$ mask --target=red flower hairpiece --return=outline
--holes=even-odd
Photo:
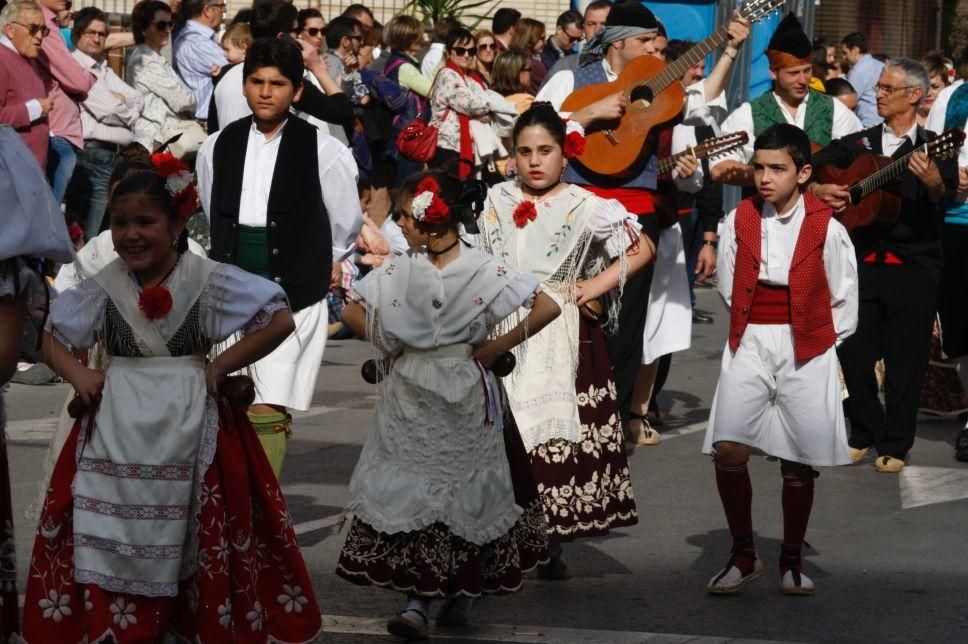
[[[439,224],[447,222],[450,217],[450,209],[439,195],[440,189],[438,183],[431,177],[426,177],[418,184],[411,207],[414,218],[422,223]]]
[[[181,216],[189,216],[198,210],[198,194],[193,182],[193,178],[190,168],[182,161],[169,153],[156,153],[151,155],[151,160],[158,175],[165,180],[165,187],[171,197],[170,203],[173,209]]]
[[[139,307],[150,321],[164,317],[169,313],[173,306],[173,299],[169,290],[162,286],[155,286],[144,290],[141,294],[139,300]]]
[[[157,172],[161,177],[166,179],[173,174],[184,171],[188,172],[190,169],[183,161],[168,152],[163,153],[155,153],[151,155],[151,161]]]
[[[76,221],[71,223],[68,227],[68,231],[70,238],[72,242],[76,242],[84,235],[83,229]]]
[[[586,144],[586,139],[584,135],[577,131],[572,131],[566,135],[563,148],[564,156],[569,159],[579,157],[584,153]]]
[[[535,220],[537,216],[537,211],[533,202],[525,200],[520,203],[516,208],[513,214],[513,218],[515,225],[519,228],[523,228],[531,221]]]

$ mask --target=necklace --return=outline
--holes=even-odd
[[[174,264],[161,279],[157,282],[155,286],[158,286],[164,283],[173,272],[177,266],[179,262],[181,256],[178,255]],[[141,281],[140,277],[136,273],[135,278],[138,284],[143,289],[145,288]]]
[[[443,254],[454,248],[461,240],[457,237],[451,244],[444,248],[439,250],[434,250],[427,247],[427,253],[431,255],[436,255],[438,256]]]

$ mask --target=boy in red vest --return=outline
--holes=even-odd
[[[831,209],[802,189],[812,173],[810,143],[804,131],[790,124],[777,124],[764,131],[755,141],[753,165],[757,195],[742,201],[724,220],[720,232],[718,289],[730,310],[730,330],[703,450],[714,457],[717,485],[734,545],[728,563],[707,585],[712,594],[734,593],[764,573],[754,545],[751,512],[752,488],[747,466],[751,447],[781,460],[783,536],[780,559],[781,590],[784,594],[799,595],[813,594],[814,584],[802,571],[801,550],[813,500],[815,467],[851,463],[841,402],[836,346],[855,330],[858,310],[856,260],[848,232],[831,217]]]

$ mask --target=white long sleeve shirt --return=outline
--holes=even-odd
[[[106,58],[98,61],[78,49],[71,53],[84,69],[93,74],[96,80],[86,98],[81,104],[81,119],[84,139],[124,145],[131,143],[134,137],[133,129],[143,109],[144,99],[142,94],[120,79],[108,65]],[[123,95],[125,100],[119,100],[115,93]]]
[[[327,133],[316,130],[320,189],[331,227],[333,261],[341,261],[355,252],[355,242],[363,223],[357,188],[358,168],[350,150]],[[252,227],[266,227],[268,200],[285,123],[268,137],[261,133],[253,121],[247,142],[239,214],[239,224]],[[201,202],[207,217],[211,219],[210,206],[214,174],[213,161],[214,146],[222,130],[208,137],[199,152],[196,167]]]
[[[836,220],[830,219],[823,251],[823,260],[830,296],[833,321],[839,343],[856,330],[858,311],[858,284],[856,255],[846,229]],[[761,257],[758,281],[777,286],[788,286],[790,265],[805,215],[804,201],[802,196],[789,212],[779,215],[772,203],[764,202],[761,224]],[[735,225],[735,208],[723,220],[719,228],[719,255],[717,264],[718,290],[728,308],[731,303],[737,248]]]

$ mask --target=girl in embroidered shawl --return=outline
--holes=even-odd
[[[505,383],[513,417],[529,455],[549,525],[551,562],[538,568],[539,576],[549,579],[566,579],[568,570],[561,558],[562,541],[606,534],[611,528],[636,524],[637,518],[603,328],[594,320],[600,312],[599,297],[608,300],[608,320],[617,320],[617,293],[627,276],[651,261],[654,250],[635,219],[616,201],[602,199],[583,189],[560,181],[568,157],[580,154],[585,140],[579,131],[566,132],[566,126],[548,103],[535,103],[516,123],[512,137],[519,179],[492,186],[480,224],[480,243],[515,270],[535,277],[564,313],[543,334],[533,337],[515,351],[519,366]]]
[[[466,623],[472,599],[483,593],[512,593],[520,588],[522,572],[547,559],[544,519],[519,441],[505,443],[498,386],[489,369],[508,350],[539,331],[558,315],[559,307],[539,289],[536,279],[515,273],[494,258],[462,244],[457,232],[459,218],[472,207],[461,204],[462,186],[455,178],[441,174],[411,177],[402,187],[400,199],[401,225],[412,247],[407,254],[387,261],[354,286],[354,301],[343,312],[343,322],[359,336],[369,338],[384,355],[385,373],[373,426],[350,483],[348,509],[355,514],[337,566],[337,574],[355,583],[380,585],[408,594],[406,609],[387,623],[389,632],[407,639],[426,637],[429,600],[447,597],[437,617],[437,625]],[[490,332],[507,316],[523,307],[529,310],[524,321],[497,338]]]
[[[187,167],[169,155],[155,155],[155,170],[128,175],[115,187],[110,206],[112,238],[120,257],[57,298],[48,321],[44,347],[51,367],[71,383],[88,412],[78,420],[60,453],[42,510],[28,577],[23,634],[27,642],[159,642],[169,632],[187,641],[222,642],[310,641],[320,632],[321,617],[280,489],[245,413],[236,413],[217,392],[226,375],[271,352],[291,331],[294,325],[281,288],[266,280],[188,252],[185,224],[198,203]],[[89,349],[96,341],[104,348],[107,371],[90,370],[72,354]],[[213,345],[238,331],[244,338],[210,362],[205,359]]]

